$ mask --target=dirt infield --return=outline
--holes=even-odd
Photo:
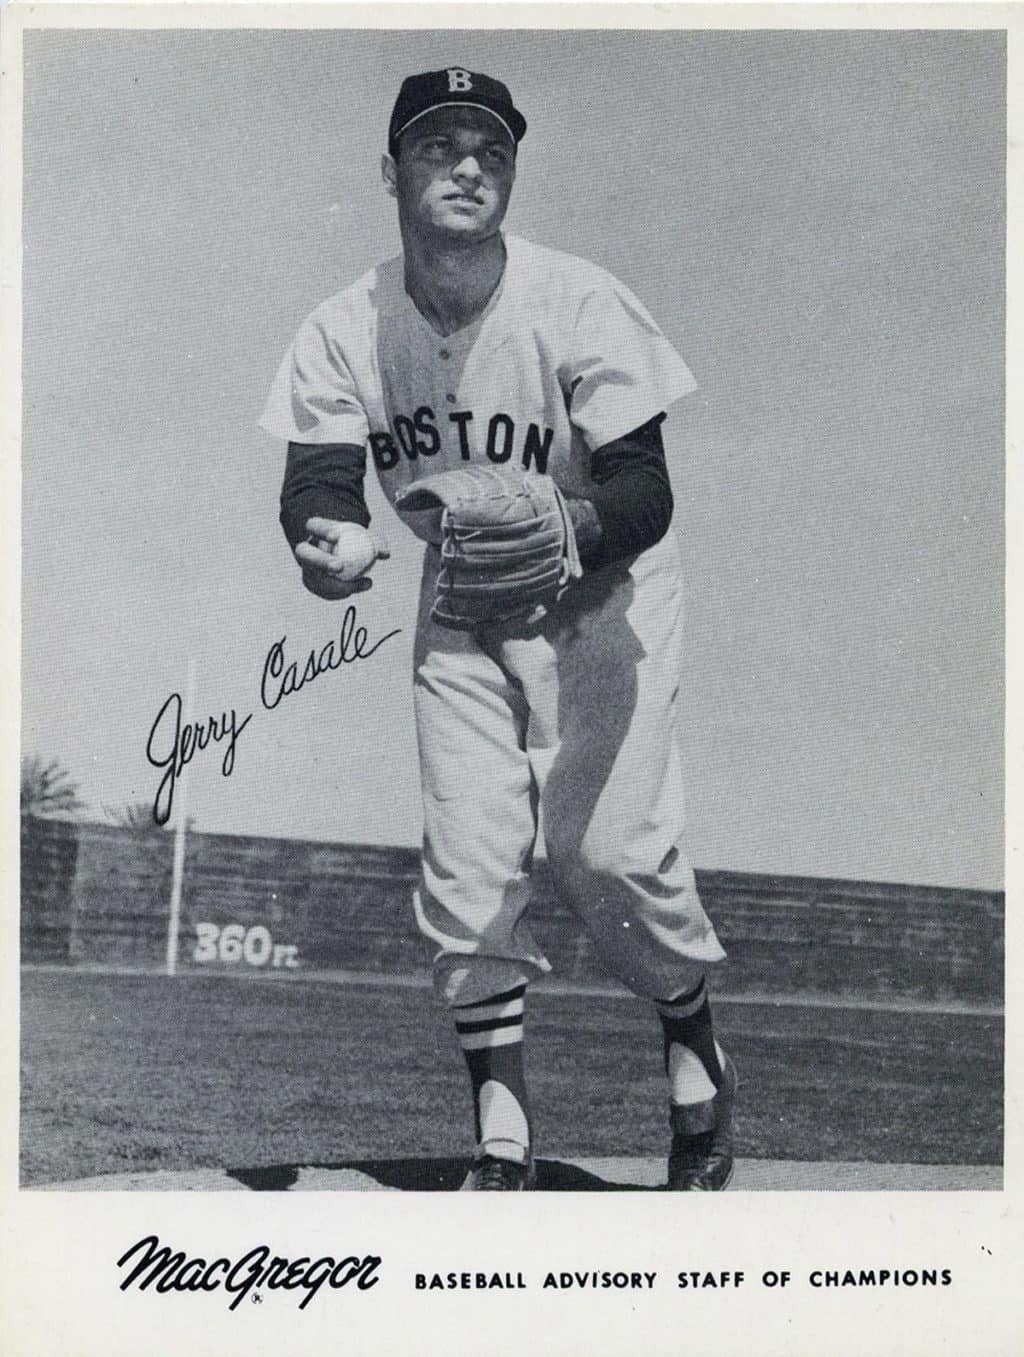
[[[461,1061],[445,1014],[428,993],[376,979],[240,983],[228,977],[90,974],[66,970],[25,970],[22,979],[22,1185],[124,1187],[144,1178],[149,1191],[167,1182],[178,1190],[247,1188],[317,1190],[362,1184],[430,1189],[432,1174],[448,1190],[469,1149],[468,1096]],[[721,1005],[719,1030],[741,1070],[736,1188],[743,1190],[906,1190],[998,1187],[1002,1154],[1002,1024],[998,1013],[842,1009],[750,1001]],[[605,994],[538,991],[530,996],[528,1060],[542,1168],[549,1191],[652,1187],[666,1147],[664,1092],[657,1024],[641,1002]],[[321,1173],[320,1187],[306,1188],[310,1173]]]
[[[38,1185],[37,1191],[187,1191],[459,1191],[465,1172],[465,1160],[396,1160],[387,1162],[323,1166],[311,1165],[281,1166],[255,1171],[209,1169],[111,1174],[60,1183]],[[892,1192],[941,1191],[999,1191],[1002,1187],[1002,1170],[996,1166],[924,1165],[885,1165],[858,1163],[815,1163],[738,1159],[730,1192],[808,1191],[813,1192],[885,1191]],[[537,1191],[616,1191],[661,1190],[664,1186],[664,1161],[604,1158],[574,1160],[539,1159]]]

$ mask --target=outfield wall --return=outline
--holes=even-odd
[[[801,992],[858,997],[886,996],[998,1004],[1003,998],[1003,893],[711,871],[697,873],[699,890],[730,957],[715,975],[718,992],[779,994]],[[418,854],[410,849],[191,833],[187,840],[177,965],[182,971],[426,972],[430,955],[412,920],[411,897],[418,878]],[[79,965],[92,963],[158,969],[165,965],[174,838],[168,833],[33,819],[22,820],[22,959]],[[541,864],[531,915],[533,929],[561,979],[592,983],[605,978],[570,912],[551,892]]]

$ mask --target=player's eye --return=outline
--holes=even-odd
[[[484,152],[484,157],[489,164],[496,166],[502,166],[508,163],[509,157],[507,150],[502,145],[494,145],[486,148]]]
[[[450,144],[448,138],[439,136],[426,139],[420,143],[420,149],[422,153],[428,156],[436,158],[442,156],[448,152]]]

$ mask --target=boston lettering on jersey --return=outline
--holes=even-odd
[[[378,431],[369,433],[369,443],[377,469],[383,472],[396,466],[403,455],[410,460],[434,456],[442,450],[444,433],[457,448],[462,461],[470,461],[473,457],[470,439],[474,434],[486,458],[494,463],[507,463],[514,458],[520,461],[524,470],[533,468],[544,475],[555,430],[531,421],[524,428],[522,421],[517,423],[510,414],[498,411],[485,420],[469,410],[450,411],[441,421],[430,406],[420,405],[411,415],[395,414],[392,418],[392,432]]]

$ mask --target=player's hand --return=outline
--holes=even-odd
[[[390,551],[382,537],[357,524],[313,517],[305,524],[310,539],[295,546],[294,554],[302,569],[303,583],[308,590],[319,597],[330,601],[343,599],[373,587],[369,574],[376,560],[390,558]]]

